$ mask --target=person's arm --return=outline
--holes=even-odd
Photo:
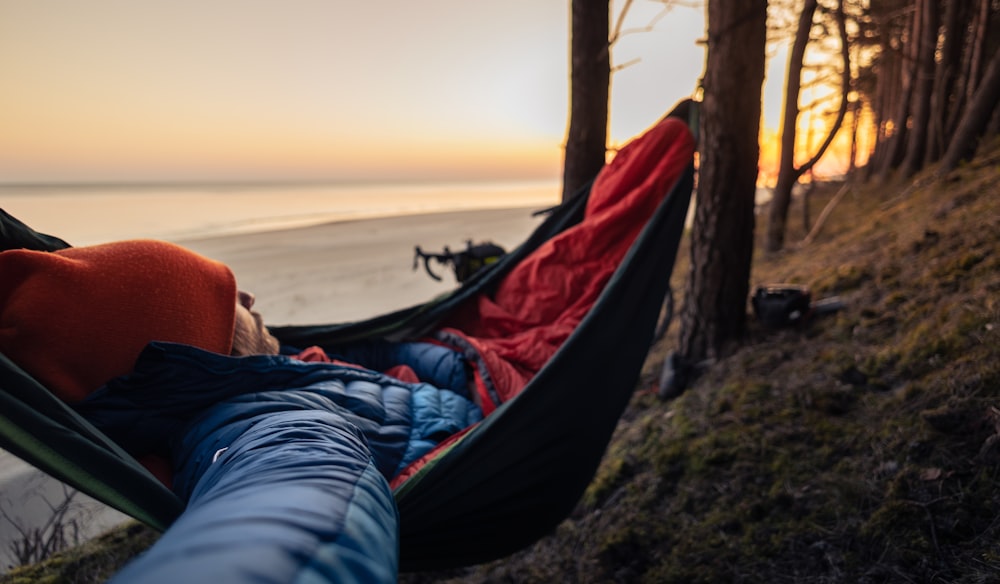
[[[301,410],[268,413],[218,426],[208,433],[195,430],[199,460],[189,461],[188,469],[196,469],[187,509],[152,548],[117,575],[113,582],[216,584],[306,582],[394,582],[398,574],[398,516],[388,484],[372,462],[367,444],[355,427],[334,411]]]

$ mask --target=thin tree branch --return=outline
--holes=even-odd
[[[619,65],[616,65],[611,68],[611,72],[614,73],[623,69],[641,62],[641,58],[637,57]]]
[[[797,170],[799,176],[810,170],[821,158],[834,139],[842,124],[848,108],[848,99],[851,82],[849,42],[846,26],[846,18],[843,8],[843,0],[839,0],[836,12],[837,23],[841,39],[841,55],[843,62],[843,68],[841,102],[835,122],[825,140],[813,158]]]
[[[609,46],[614,45],[621,37],[621,31],[626,16],[632,4],[632,0],[626,0],[619,15],[613,31],[609,38]]]
[[[632,4],[632,0],[627,0],[620,13],[613,32],[609,38],[609,46],[613,45],[623,37],[633,34],[652,32],[657,24],[670,13],[675,6],[687,4],[676,1],[663,1],[664,6],[645,26],[622,29],[626,15]],[[696,6],[693,2],[690,6]]]
[[[852,188],[851,183],[845,183],[832,199],[828,202],[805,238],[800,242],[800,246],[804,247],[812,243],[818,235],[833,210],[842,199]]]

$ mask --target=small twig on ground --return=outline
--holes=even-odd
[[[811,244],[818,235],[830,214],[846,193],[854,189],[850,183],[845,183],[833,198],[826,205],[810,231],[804,239],[800,242],[800,246],[805,246]]]

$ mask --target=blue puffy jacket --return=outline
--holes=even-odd
[[[165,582],[375,582],[395,580],[398,560],[398,519],[387,480],[449,436],[481,419],[481,411],[465,397],[424,383],[410,384],[364,369],[319,363],[303,363],[283,356],[225,357],[182,345],[155,342],[145,349],[133,373],[113,381],[77,406],[80,413],[131,452],[168,454],[174,465],[174,491],[188,504],[184,513],[156,545],[119,575],[120,581]]]

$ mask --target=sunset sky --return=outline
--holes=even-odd
[[[127,0],[0,0],[0,182],[88,182],[477,179],[552,179],[559,177],[568,112],[569,0],[509,0],[502,2],[431,0],[425,2],[317,0],[174,0],[158,2]],[[643,130],[677,101],[693,94],[704,65],[704,48],[695,41],[704,35],[703,7],[675,7],[649,31],[627,35],[612,51],[615,65],[641,59],[613,75],[610,141],[614,147]],[[646,27],[662,9],[662,2],[636,0],[624,28]],[[764,117],[776,126],[780,104],[769,98]],[[772,63],[768,75],[783,75],[784,63]]]

